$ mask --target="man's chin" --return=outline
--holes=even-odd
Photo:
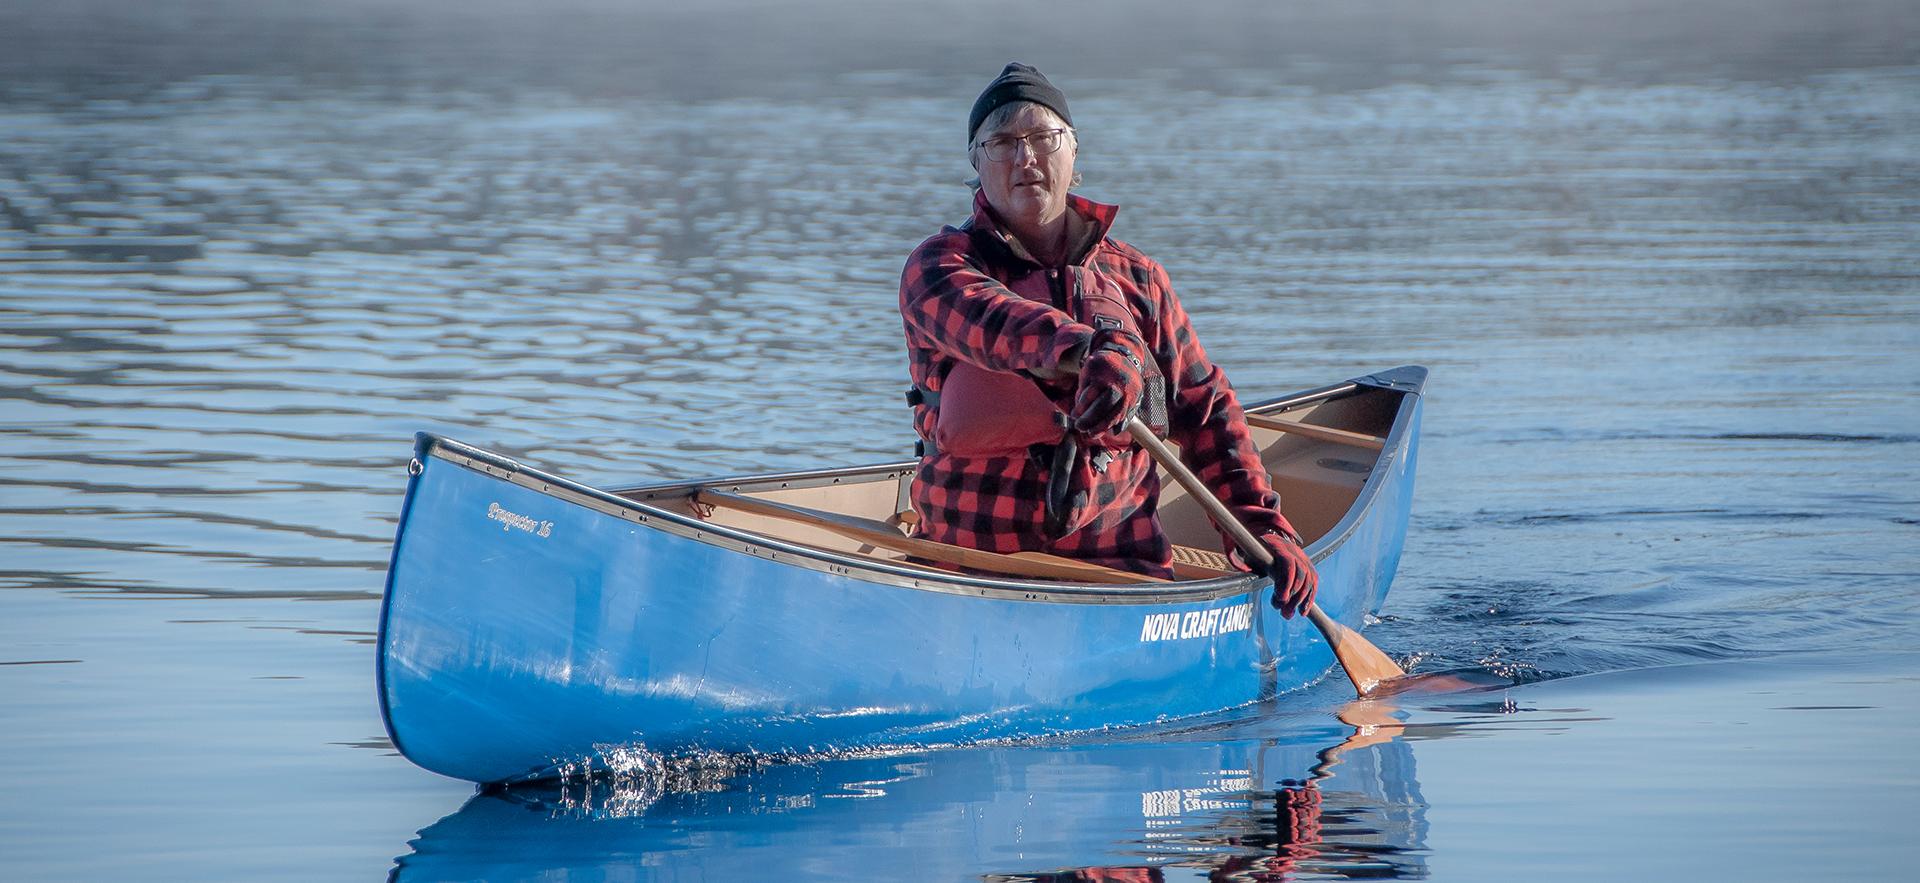
[[[1025,219],[1036,221],[1048,215],[1052,204],[1049,193],[1042,189],[1021,187],[1015,189],[1009,198],[1009,213]]]

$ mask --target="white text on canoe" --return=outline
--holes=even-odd
[[[549,536],[553,526],[551,521],[537,520],[525,515],[514,513],[501,507],[497,502],[491,502],[488,508],[487,517],[500,523],[504,531],[520,530],[544,538]]]
[[[1249,629],[1253,610],[1251,603],[1228,607],[1182,613],[1148,614],[1144,616],[1140,642],[1146,642],[1209,637]]]

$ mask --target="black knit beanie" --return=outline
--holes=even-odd
[[[968,130],[968,142],[972,143],[975,133],[987,116],[1000,106],[1017,101],[1026,101],[1040,104],[1054,111],[1068,126],[1072,125],[1066,99],[1063,93],[1035,68],[1018,62],[1008,63],[999,76],[978,96],[970,114]]]

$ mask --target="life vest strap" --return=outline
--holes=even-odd
[[[909,406],[926,406],[931,408],[938,409],[940,400],[940,392],[927,389],[915,385],[904,392]]]

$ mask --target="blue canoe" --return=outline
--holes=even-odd
[[[930,557],[900,534],[914,462],[601,490],[456,441],[422,433],[387,581],[379,638],[378,690],[388,732],[400,752],[426,769],[482,784],[574,775],[645,758],[709,751],[785,755],[934,746],[1143,724],[1239,706],[1313,684],[1334,665],[1331,649],[1304,617],[1283,621],[1266,602],[1269,582],[1222,570],[1220,537],[1176,485],[1163,490],[1161,515],[1181,561],[1176,581],[1100,582],[1046,576],[1053,563],[1006,562],[1019,576],[965,574],[914,563]],[[1248,407],[1249,421],[1288,516],[1305,537],[1321,577],[1319,605],[1333,618],[1355,629],[1382,604],[1400,557],[1411,499],[1425,368],[1403,367]]]

